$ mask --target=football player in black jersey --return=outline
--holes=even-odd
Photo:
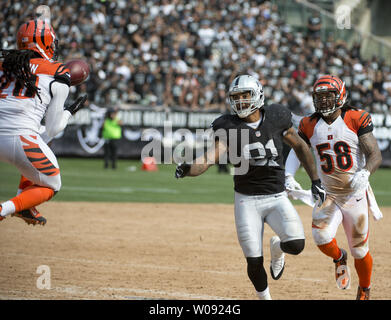
[[[238,239],[247,261],[247,273],[257,292],[259,298],[266,300],[271,299],[269,291],[266,272],[263,265],[263,238],[264,222],[268,224],[277,235],[270,239],[271,259],[270,270],[272,278],[276,280],[280,278],[283,272],[285,263],[284,253],[297,255],[304,249],[305,239],[303,227],[297,211],[287,197],[285,190],[285,172],[282,153],[283,142],[292,147],[295,151],[312,181],[312,193],[315,199],[325,200],[325,193],[317,174],[313,156],[308,146],[298,135],[292,126],[291,113],[286,107],[276,104],[264,106],[264,96],[262,86],[258,80],[248,75],[242,75],[235,78],[229,88],[229,100],[234,114],[222,115],[211,124],[215,135],[215,142],[214,146],[191,164],[182,163],[177,166],[175,174],[176,178],[182,178],[186,176],[197,176],[203,173],[212,165],[226,159],[227,153],[235,168],[234,182],[235,198],[235,221]]]

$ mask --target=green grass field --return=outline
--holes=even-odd
[[[103,169],[103,159],[58,158],[62,177],[62,190],[54,197],[55,201],[89,201],[96,202],[100,201],[115,202],[165,202],[198,203],[233,203],[233,177],[228,174],[219,174],[216,167],[212,167],[205,173],[199,177],[182,179],[178,180],[174,178],[175,165],[159,165],[159,172],[146,172],[141,170],[141,161],[119,160],[117,170]],[[371,178],[371,183],[380,206],[391,206],[391,188],[389,187],[391,179],[391,169],[379,169]],[[13,166],[0,162],[0,200],[3,201],[15,195],[20,177],[18,172]],[[295,178],[301,183],[303,187],[309,189],[310,181],[304,170],[300,169]],[[302,203],[295,200],[295,204]]]

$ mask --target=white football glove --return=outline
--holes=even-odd
[[[360,170],[355,173],[351,182],[351,188],[356,192],[360,190],[364,190],[367,189],[369,183],[369,179],[370,173],[368,170],[364,169]]]
[[[300,184],[296,181],[292,175],[286,175],[285,178],[285,188],[288,190],[302,190],[302,188]]]

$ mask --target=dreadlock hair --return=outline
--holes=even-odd
[[[2,65],[3,72],[8,83],[14,80],[22,86],[27,88],[27,90],[34,94],[38,96],[41,102],[43,102],[39,94],[39,88],[35,84],[35,78],[32,74],[30,68],[30,59],[38,57],[42,57],[39,54],[31,50],[7,50],[1,49],[1,59],[3,60]]]

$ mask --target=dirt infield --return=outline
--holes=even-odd
[[[257,299],[252,286],[247,277],[245,261],[236,237],[232,205],[113,203],[48,202],[40,207],[42,212],[48,219],[47,226],[27,226],[21,219],[9,217],[0,223],[0,299],[200,299]],[[268,275],[270,288],[273,299],[355,299],[357,280],[352,258],[348,261],[353,277],[351,288],[345,291],[338,290],[333,279],[334,264],[313,245],[311,233],[311,208],[299,205],[298,210],[303,220],[307,240],[305,250],[298,256],[287,256],[285,273],[280,280],[274,281]],[[377,223],[370,217],[370,248],[375,261],[373,270],[371,299],[391,299],[391,209],[383,208],[384,218]],[[37,283],[42,283],[37,268],[43,265],[50,267],[50,289],[37,289]],[[268,272],[270,257],[269,240],[273,233],[267,225],[264,236],[265,265]],[[347,243],[341,226],[336,237],[342,246],[347,248]]]

